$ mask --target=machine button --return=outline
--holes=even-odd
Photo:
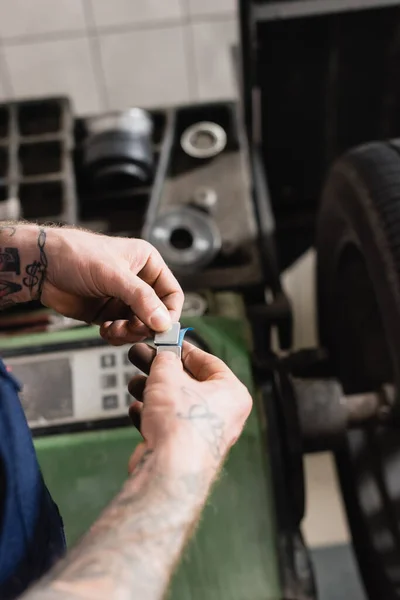
[[[116,364],[116,358],[114,354],[106,354],[101,356],[101,367],[104,368],[114,367]]]
[[[115,388],[117,385],[117,377],[115,374],[111,374],[105,373],[107,374],[102,374],[101,379],[101,387],[102,389],[106,389]]]
[[[118,395],[115,394],[111,395],[103,396],[102,401],[104,411],[105,410],[115,409],[118,408]]]

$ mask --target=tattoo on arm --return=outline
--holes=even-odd
[[[20,275],[20,261],[19,252],[17,248],[4,247],[6,248],[0,248],[0,271],[2,272],[15,273],[16,275]]]
[[[31,299],[40,299],[44,282],[46,277],[48,263],[45,250],[46,240],[46,233],[44,229],[39,229],[37,241],[37,246],[39,250],[39,257],[25,267],[25,277],[21,280],[21,264],[20,249],[17,247],[12,247],[8,245],[0,248],[0,309],[4,309],[13,306],[16,302],[15,294],[22,292],[24,287],[29,288]],[[13,238],[17,231],[17,227],[13,225],[0,225],[0,234],[4,234],[4,238]]]
[[[13,299],[8,297],[11,295],[21,291],[23,286],[14,281],[9,279],[9,277],[18,276],[20,275],[20,261],[19,250],[16,248],[6,246],[8,247],[0,248],[0,272],[4,275],[0,280],[0,309],[4,309],[13,306],[15,303]],[[0,226],[0,233],[4,232],[9,234],[9,238],[15,234],[16,228],[12,226]]]
[[[198,504],[200,489],[196,483],[197,473],[190,474],[186,484],[179,473],[173,476],[166,474],[162,455],[147,449],[120,494],[107,509],[78,546],[40,582],[23,596],[24,600],[110,600],[114,598],[129,599],[133,597],[143,600],[161,600],[165,595],[171,574],[199,510]],[[210,482],[201,491],[204,500]],[[199,474],[202,483],[206,479]]]
[[[17,304],[16,301],[10,298],[6,299],[4,299],[0,300],[0,310],[5,310],[5,309],[14,307]]]
[[[0,225],[0,233],[4,232],[8,232],[10,237],[14,236],[16,232],[16,228],[15,226],[7,225]]]
[[[2,279],[0,279],[0,299],[1,299],[13,293],[14,293],[18,292],[22,290],[22,286],[20,284],[10,281]]]
[[[22,286],[13,280],[14,275],[18,276],[21,275],[19,249],[12,247],[6,246],[4,247],[0,247],[0,271],[3,275],[0,279],[0,309],[8,308],[16,303],[9,296],[22,290]],[[16,231],[16,227],[9,225],[0,225],[0,233],[8,234],[8,237],[12,237]]]
[[[39,250],[39,260],[36,260],[26,266],[26,276],[23,280],[23,284],[29,289],[32,299],[40,300],[45,279],[47,272],[48,262],[45,250],[46,240],[46,233],[44,229],[40,229],[39,232],[37,243]]]
[[[222,458],[222,453],[224,438],[224,424],[221,418],[216,414],[211,411],[206,400],[201,396],[192,390],[182,386],[183,393],[194,402],[190,405],[186,414],[178,413],[176,417],[190,421],[207,444],[214,459],[219,460]]]

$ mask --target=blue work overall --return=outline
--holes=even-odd
[[[7,370],[4,364],[0,359],[0,527],[0,600],[11,600],[18,597],[28,586],[47,572],[51,567],[65,552],[66,546],[62,520],[57,507],[46,488],[38,463],[29,428],[18,395],[20,388],[19,383]]]

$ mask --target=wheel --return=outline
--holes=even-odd
[[[387,383],[394,383],[399,390],[400,378],[400,146],[394,141],[372,143],[353,149],[336,162],[329,174],[323,194],[317,222],[317,280],[320,341],[329,351],[335,372],[347,394],[375,390]],[[349,432],[336,456],[339,477],[355,548],[363,578],[370,598],[400,599],[400,430],[393,424],[389,427],[373,428]]]

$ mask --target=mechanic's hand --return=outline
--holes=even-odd
[[[106,236],[75,229],[46,229],[46,244],[47,270],[41,294],[42,303],[64,315],[84,321],[101,325],[101,335],[113,344],[118,345],[143,339],[149,335],[150,330],[160,332],[169,328],[172,321],[178,321],[180,316],[183,303],[183,293],[178,283],[156,249],[146,242],[138,239],[119,238]]]
[[[204,462],[213,469],[217,469],[220,465],[229,449],[238,438],[251,409],[252,401],[249,392],[222,361],[184,341],[182,362],[171,352],[165,351],[155,357],[155,351],[145,344],[138,344],[132,347],[129,356],[132,363],[150,376],[137,375],[130,382],[129,391],[136,399],[132,404],[130,410],[131,418],[142,434],[145,442],[137,447],[130,460],[129,471],[133,471],[146,450],[153,450],[158,446],[165,446],[179,456],[180,461],[189,461],[192,467],[200,456],[200,467],[204,468]]]

